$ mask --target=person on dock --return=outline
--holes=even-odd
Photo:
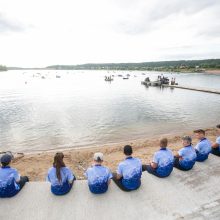
[[[98,152],[99,153],[95,153],[93,159],[94,159],[94,163],[93,166],[89,167],[86,172],[85,175],[88,180],[88,185],[91,192],[95,194],[101,194],[106,192],[111,181],[112,175],[111,171],[106,167],[102,165],[104,159],[102,158],[104,157],[102,153]]]
[[[211,143],[205,136],[205,131],[201,129],[199,129],[194,131],[195,136],[199,141],[195,147],[195,152],[196,150],[197,157],[196,161],[201,162],[206,161],[204,160],[208,159],[209,154],[211,151]]]
[[[120,163],[118,167],[117,172],[113,174],[113,180],[115,183],[121,190],[126,191],[130,191],[138,189],[141,185],[142,165],[141,160],[137,158],[133,158],[132,155],[133,151],[131,146],[130,145],[126,145],[125,147],[124,145],[124,150],[125,160]]]
[[[186,171],[191,170],[193,167],[196,161],[197,156],[196,153],[196,152],[192,145],[192,138],[189,136],[184,136],[182,139],[183,148],[179,150],[175,157],[174,158],[174,167],[175,167],[181,170]]]
[[[219,123],[216,127],[216,131],[217,135],[216,141],[213,145],[212,143],[212,148],[211,153],[217,156],[220,156],[220,125]]]
[[[12,197],[14,196],[24,187],[25,183],[29,181],[29,178],[26,176],[20,176],[20,175],[16,169],[10,167],[10,164],[12,160],[12,155],[5,153],[1,158],[0,178],[0,198]]]
[[[170,175],[173,169],[173,164],[174,158],[173,154],[171,150],[167,148],[168,142],[167,138],[164,138],[160,140],[160,150],[154,153],[153,161],[148,165],[142,165],[142,171],[148,171],[149,173],[161,178],[166,177]]]
[[[67,167],[66,166],[63,160],[64,158],[64,154],[61,152],[59,152],[55,154],[54,158],[53,167],[51,167],[48,171],[47,178],[45,179],[51,183],[51,192],[55,195],[64,195],[68,193],[71,189],[73,185],[75,179],[76,179],[71,170]]]

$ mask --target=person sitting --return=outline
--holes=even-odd
[[[64,195],[68,193],[71,189],[73,185],[74,180],[76,179],[72,172],[69,168],[65,166],[65,164],[63,160],[64,158],[64,154],[61,152],[59,152],[55,154],[54,158],[53,167],[51,167],[48,171],[47,178],[45,179],[51,183],[51,192],[55,195]]]
[[[85,175],[88,180],[88,185],[91,192],[95,194],[101,194],[106,192],[111,181],[112,175],[112,174],[108,168],[104,166],[102,166],[103,161],[103,157],[104,157],[102,153],[98,152],[99,153],[95,153],[93,159],[94,157],[94,165],[88,168],[85,174]]]
[[[161,178],[166,177],[170,175],[173,169],[173,164],[174,158],[173,154],[171,150],[167,148],[168,141],[167,138],[164,138],[160,140],[160,150],[155,153],[153,159],[153,161],[148,165],[143,165],[142,167],[142,171],[146,171],[146,169],[149,173]]]
[[[120,163],[118,167],[117,171],[118,172],[113,174],[113,180],[120,189],[124,191],[130,191],[135,190],[139,188],[141,184],[142,166],[141,160],[137,158],[133,158],[132,155],[133,151],[131,146],[130,145],[126,145],[125,147],[124,145],[124,153],[126,157],[125,160]]]
[[[194,131],[195,136],[199,141],[195,147],[195,152],[196,150],[197,157],[196,161],[201,162],[206,160],[207,159],[208,159],[209,154],[211,151],[211,143],[205,136],[205,131],[201,129],[197,130]]]
[[[219,123],[216,127],[217,136],[218,136],[216,139],[216,141],[213,145],[212,143],[212,148],[211,153],[217,156],[220,156],[220,125]]]
[[[197,156],[195,150],[192,145],[192,138],[189,136],[184,136],[182,139],[183,148],[178,151],[178,152],[174,158],[174,167],[178,168],[179,169],[184,171],[188,171],[188,170],[192,169],[196,161]]]
[[[13,168],[10,167],[10,164],[12,160],[12,156],[8,154],[4,154],[1,158],[1,165],[2,165],[0,169],[0,196],[1,198],[12,197],[14,196],[24,187],[25,183],[29,181],[29,178],[26,176],[20,176],[17,170]]]

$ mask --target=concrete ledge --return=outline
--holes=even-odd
[[[44,182],[34,182],[28,183],[20,193],[13,198],[7,199],[0,199],[0,219],[15,220],[83,220],[87,219],[91,220],[104,219],[102,220],[115,219],[127,219],[131,220],[136,219],[152,220],[158,219],[162,220],[171,219],[216,219],[220,220],[220,174],[220,158],[212,155],[205,163],[197,163],[191,171],[185,172],[175,169],[169,178],[161,179],[144,172],[142,179],[142,185],[140,189],[136,191],[127,193],[121,191],[112,183],[107,193],[102,195],[94,195],[89,192],[86,181],[76,181],[70,193],[66,196],[58,197],[51,194],[49,184]]]

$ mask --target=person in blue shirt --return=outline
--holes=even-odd
[[[54,158],[53,167],[51,167],[48,171],[47,178],[45,179],[51,183],[51,192],[55,195],[64,195],[68,193],[71,189],[73,185],[74,180],[76,179],[72,172],[69,168],[65,166],[65,164],[63,160],[64,158],[64,154],[61,152],[59,152],[55,154]]]
[[[124,148],[125,160],[121,162],[118,166],[117,173],[114,173],[113,176],[113,180],[120,189],[124,191],[130,191],[138,189],[141,185],[142,165],[141,160],[137,158],[133,158],[132,155],[133,151],[131,146],[129,145],[125,145]]]
[[[13,168],[10,167],[10,164],[12,160],[12,155],[6,154],[4,154],[1,158],[0,178],[0,196],[1,198],[12,197],[14,196],[24,187],[25,183],[29,181],[29,178],[26,176],[20,176],[17,170]]]
[[[220,156],[220,125],[219,123],[216,127],[216,131],[217,135],[216,142],[212,145],[212,149],[211,153],[217,156]]]
[[[93,159],[94,159],[94,163],[93,166],[89,167],[86,172],[85,175],[88,181],[88,185],[91,192],[95,194],[101,194],[106,192],[111,181],[112,175],[111,171],[106,167],[102,165],[104,159],[103,159],[104,157],[102,153],[98,152],[99,153],[95,153]]]
[[[182,138],[183,148],[179,150],[174,159],[174,167],[175,167],[181,170],[186,171],[191,170],[193,167],[196,161],[197,156],[196,153],[196,152],[192,145],[192,138],[189,136],[185,136]]]
[[[199,141],[195,147],[195,152],[196,150],[197,157],[196,161],[201,162],[206,161],[204,160],[208,159],[209,154],[211,151],[211,143],[205,136],[205,131],[201,129],[199,129],[194,131],[195,136]]]
[[[174,158],[173,154],[171,150],[167,148],[168,142],[167,138],[164,138],[160,140],[160,150],[155,153],[153,159],[153,161],[148,165],[143,165],[142,167],[142,171],[146,171],[146,169],[149,173],[161,178],[166,177],[170,175],[173,169],[173,164]]]

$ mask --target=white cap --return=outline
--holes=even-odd
[[[94,160],[97,161],[103,161],[103,156],[104,158],[103,153],[99,152],[98,152],[94,154]]]

